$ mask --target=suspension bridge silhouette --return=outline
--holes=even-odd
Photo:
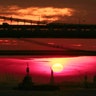
[[[68,24],[52,23],[46,23],[46,21],[37,21],[24,19],[20,19],[11,17],[0,16],[0,19],[3,19],[4,21],[8,20],[12,22],[14,21],[19,22],[24,22],[24,24],[23,25],[19,25],[9,24],[5,22],[3,22],[0,26],[0,38],[31,38],[59,38],[70,38],[89,39],[95,39],[96,37],[96,25],[88,24]],[[96,54],[96,52],[94,51],[78,50],[76,49],[66,48],[57,44],[53,45],[47,44],[40,42],[32,40],[27,40],[27,42],[29,42],[43,46],[46,46],[61,49],[63,49],[58,51],[49,50],[43,51],[45,50],[40,51],[42,50],[7,50],[7,47],[6,50],[0,50],[0,55],[4,56],[7,55],[13,56],[16,55],[23,55],[40,56],[42,53],[42,56],[62,56],[66,55],[75,56],[86,55],[91,56],[89,55],[95,56]],[[30,23],[30,25],[25,25],[25,23]],[[35,25],[33,24],[34,22],[35,24]]]
[[[3,19],[4,21],[8,20],[12,22],[14,21],[19,22],[24,22],[24,24],[22,25],[11,25],[7,23],[4,23],[0,25],[0,37],[10,37],[8,38],[12,37],[17,38],[21,37],[28,38],[96,38],[96,25],[94,24],[95,25],[91,24],[68,24],[52,23],[47,23],[47,21],[38,21],[23,19],[14,18],[10,17],[0,16],[0,19]],[[25,25],[25,23],[30,23],[30,25]],[[35,24],[35,25],[33,24],[34,22]]]

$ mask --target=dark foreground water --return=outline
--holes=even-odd
[[[65,90],[57,91],[25,91],[11,90],[0,90],[0,96],[96,96],[96,89],[63,89]]]

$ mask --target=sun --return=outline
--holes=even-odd
[[[56,63],[52,65],[52,70],[55,72],[61,72],[63,69],[63,65],[59,63]]]

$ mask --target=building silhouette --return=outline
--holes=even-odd
[[[49,90],[50,91],[59,90],[59,86],[54,85],[54,81],[53,70],[51,70],[50,83],[46,84],[36,85],[34,84],[31,76],[30,75],[30,71],[28,63],[26,69],[26,74],[22,81],[18,86],[18,87],[14,89],[21,90]]]
[[[30,71],[28,63],[26,69],[26,74],[23,80],[19,85],[18,88],[21,89],[31,89],[34,84],[31,76],[30,75]]]

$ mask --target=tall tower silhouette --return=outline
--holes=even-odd
[[[25,77],[24,77],[22,82],[19,84],[18,88],[21,89],[31,89],[34,83],[33,84],[32,78],[29,73],[30,72],[29,65],[27,62],[26,73]]]
[[[29,75],[29,70],[30,72],[29,68],[29,64],[27,62],[27,66],[26,71],[27,75]]]
[[[50,82],[51,85],[54,85],[54,73],[51,67],[51,71]]]

